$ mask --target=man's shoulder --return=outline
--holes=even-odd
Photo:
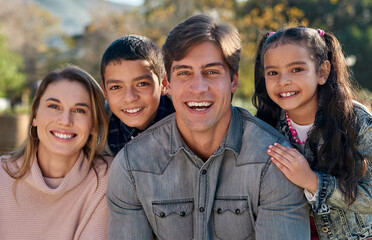
[[[257,163],[266,163],[270,162],[267,152],[269,146],[275,143],[279,143],[285,146],[290,146],[289,142],[285,138],[285,137],[274,128],[265,122],[261,120],[254,116],[246,110],[241,108],[237,108],[240,114],[243,124],[242,140],[242,144],[239,156],[237,160],[238,164]]]
[[[166,166],[169,162],[171,158],[167,157],[170,153],[170,149],[172,129],[172,121],[175,121],[173,113],[158,122],[140,134],[135,138],[126,144],[119,154],[123,155],[122,159],[130,165],[131,171],[141,171],[146,172],[161,173]]]
[[[254,138],[257,139],[262,139],[260,138],[266,139],[266,138],[270,139],[274,139],[282,142],[287,140],[285,138],[280,132],[270,125],[262,120],[252,115],[248,110],[241,108],[237,107],[237,109],[240,113],[243,120],[243,125],[244,125],[243,129],[244,133],[254,133],[258,135]]]

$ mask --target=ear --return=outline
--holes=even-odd
[[[107,94],[106,89],[104,85],[104,83],[102,80],[100,83],[101,89],[102,89],[106,99],[107,101]]]
[[[326,61],[320,66],[319,71],[319,80],[318,84],[320,85],[324,85],[326,82],[329,76],[331,67],[330,63],[328,60]]]
[[[36,116],[35,116],[32,121],[32,126],[37,127],[37,125]]]
[[[167,75],[165,75],[162,80],[161,83],[161,95],[163,96],[168,94],[168,90],[170,89],[170,85],[167,79]]]
[[[233,76],[231,84],[232,89],[231,87],[231,92],[234,93],[236,92],[238,85],[238,73],[235,73]]]

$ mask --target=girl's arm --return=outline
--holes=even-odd
[[[363,214],[372,214],[372,145],[372,127],[369,127],[360,132],[358,139],[358,149],[361,153],[366,161],[366,170],[364,176],[359,180],[357,197],[354,203],[349,206],[345,201],[345,199],[339,187],[337,179],[332,175],[320,172],[315,172],[311,170],[305,158],[296,150],[292,148],[284,147],[278,144],[269,147],[268,152],[273,162],[283,173],[287,178],[295,184],[313,193],[316,193],[316,199],[314,202],[310,202],[315,212],[319,214],[329,212],[329,207],[336,207],[352,211]]]

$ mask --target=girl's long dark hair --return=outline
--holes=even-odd
[[[359,179],[363,176],[364,168],[363,157],[357,148],[357,118],[353,109],[353,98],[350,75],[345,60],[340,43],[333,34],[325,32],[322,37],[317,30],[311,28],[301,27],[295,27],[278,31],[270,36],[267,32],[260,40],[257,52],[255,64],[255,91],[252,101],[257,110],[256,116],[275,127],[279,120],[281,109],[277,104],[272,101],[268,95],[265,83],[263,57],[268,48],[273,48],[279,45],[288,44],[297,44],[307,48],[314,62],[317,72],[324,62],[328,60],[331,65],[329,77],[324,85],[318,85],[318,92],[322,103],[319,109],[322,116],[319,121],[314,121],[314,129],[309,137],[308,142],[313,142],[320,136],[323,138],[324,142],[319,149],[311,148],[316,154],[315,164],[319,166],[321,171],[333,175],[338,179],[340,189],[345,196],[345,200],[350,206],[356,199]]]

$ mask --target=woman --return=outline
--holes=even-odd
[[[68,66],[62,69],[50,72],[43,80],[37,91],[31,107],[29,126],[30,131],[24,144],[10,156],[1,157],[0,183],[0,239],[106,239],[108,214],[106,203],[107,172],[111,159],[101,157],[100,153],[105,143],[107,131],[107,122],[103,106],[104,96],[99,86],[89,74],[75,66]]]

